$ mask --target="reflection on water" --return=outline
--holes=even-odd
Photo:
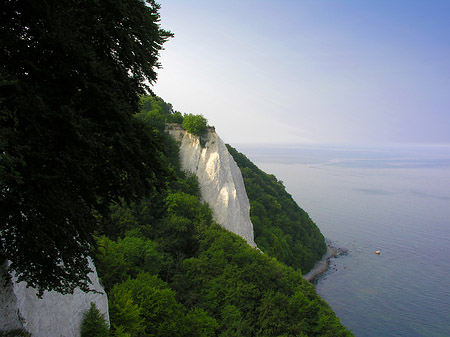
[[[300,206],[307,211],[326,237],[336,245],[348,249],[349,255],[332,260],[332,267],[316,286],[319,293],[332,307],[345,325],[352,329],[356,336],[450,336],[450,218],[450,152],[448,148],[418,148],[376,149],[308,147],[304,148],[256,148],[237,146],[238,150],[244,153],[264,171],[275,175],[281,180]],[[378,249],[382,254],[376,255]]]

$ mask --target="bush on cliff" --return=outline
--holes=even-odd
[[[182,125],[184,129],[193,134],[198,136],[202,136],[206,133],[207,129],[207,120],[201,115],[186,114],[184,117]]]

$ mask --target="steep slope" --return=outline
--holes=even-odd
[[[175,139],[179,144],[181,165],[183,169],[196,174],[198,178],[202,195],[202,199],[209,204],[213,212],[214,219],[226,229],[244,238],[250,246],[255,247],[253,227],[249,214],[250,210],[250,206],[241,172],[233,158],[229,153],[225,144],[218,136],[214,129],[210,127],[204,137],[195,136],[184,130],[181,126],[174,124],[168,124],[167,130]]]
[[[327,250],[324,238],[320,231],[305,211],[298,206],[281,182],[277,180],[275,176],[263,172],[244,155],[228,145],[229,151],[237,163],[242,173],[251,207],[251,219],[254,225],[255,241],[261,250],[294,268],[299,268],[304,272],[308,272]]]

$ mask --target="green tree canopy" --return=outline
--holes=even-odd
[[[205,134],[207,127],[207,119],[201,115],[186,114],[184,117],[182,125],[184,129],[195,135],[201,136]]]
[[[77,285],[87,290],[89,269],[86,259],[89,253],[89,243],[95,223],[94,213],[107,215],[110,202],[121,196],[127,201],[133,200],[150,190],[158,181],[164,169],[159,160],[161,147],[146,125],[133,115],[139,111],[139,97],[149,89],[144,80],[153,83],[156,79],[156,70],[159,66],[158,57],[163,44],[172,34],[159,27],[159,5],[152,0],[95,1],[87,0],[9,0],[2,2],[0,14],[0,252],[11,261],[10,269],[14,270],[19,279],[40,290],[53,289],[62,293],[71,292]]]
[[[162,133],[165,129],[165,123],[175,123],[182,124],[183,120],[182,114],[178,111],[174,111],[171,104],[166,102],[161,98],[157,96],[149,96],[145,95],[140,97],[140,112],[138,116],[147,123],[155,130],[157,130]]]

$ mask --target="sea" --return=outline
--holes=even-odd
[[[450,337],[450,146],[391,146],[373,147],[351,146],[299,145],[258,146],[242,144],[236,147],[266,173],[273,174],[282,181],[287,190],[318,226],[325,237],[335,246],[348,251],[346,255],[331,259],[329,269],[317,281],[315,285],[318,294],[328,302],[343,324],[358,337]]]

